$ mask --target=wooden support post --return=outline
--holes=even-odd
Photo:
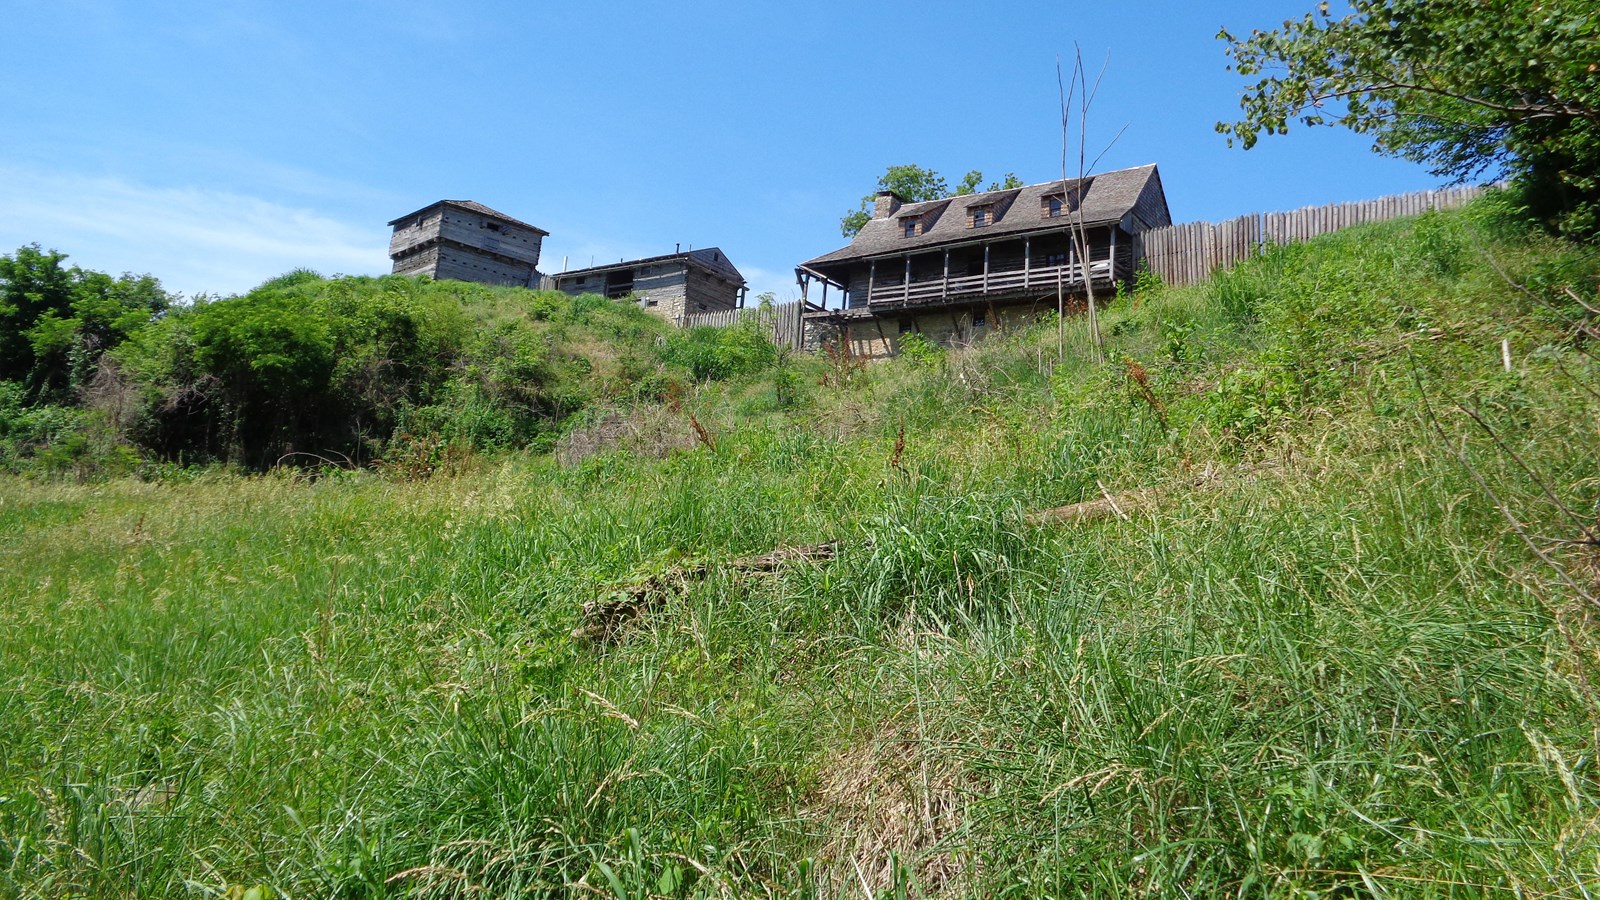
[[[987,294],[989,283],[990,255],[990,244],[984,243],[983,291]]]
[[[904,277],[902,288],[902,300],[906,302],[910,301],[910,292],[912,265],[911,258],[908,253],[905,258]]]
[[[825,311],[827,308],[827,303],[828,281],[824,280],[822,283],[822,307]]]
[[[1110,233],[1110,278],[1113,286],[1117,283],[1116,262],[1116,240],[1118,228],[1113,226],[1109,229]]]
[[[869,276],[867,296],[867,302],[869,306],[873,299],[873,294],[875,285],[876,259],[870,261],[869,266]]]
[[[944,252],[943,265],[943,272],[942,297],[947,298],[948,294],[950,252],[947,248]]]
[[[1024,288],[1029,287],[1031,276],[1031,237],[1025,237],[1024,246]]]
[[[800,285],[802,294],[801,298],[802,302],[806,302],[808,295],[808,289],[810,278],[810,274],[803,274],[800,279]]]

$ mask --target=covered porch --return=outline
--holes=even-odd
[[[945,305],[975,301],[993,302],[1036,297],[1052,293],[1083,294],[1091,283],[1095,289],[1113,290],[1118,282],[1133,278],[1136,254],[1131,237],[1114,226],[1089,229],[1087,260],[1070,229],[972,241],[796,269],[803,297],[827,307],[886,309]],[[830,303],[830,290],[839,300]]]

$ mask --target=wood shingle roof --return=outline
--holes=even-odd
[[[389,226],[414,217],[440,206],[449,205],[469,210],[514,226],[534,231],[543,236],[548,236],[549,232],[525,222],[519,220],[472,200],[440,200],[388,222]]]
[[[1053,218],[1041,216],[1046,197],[1079,186],[1079,179],[1057,180],[1014,189],[986,192],[903,205],[888,217],[871,219],[847,246],[801,264],[806,268],[878,256],[893,255],[943,245],[1060,228],[1070,224],[1099,225],[1117,222],[1134,210],[1151,179],[1159,180],[1155,164],[1092,175],[1082,180],[1084,187],[1079,211]],[[969,224],[971,210],[989,206],[991,224],[974,227]],[[909,217],[923,217],[923,227],[917,235],[907,238],[902,222]]]
[[[743,276],[719,248],[713,247],[694,250],[677,252],[658,256],[598,265],[566,271],[556,275],[557,281],[564,281],[573,277],[676,261],[683,262],[700,268],[738,285],[746,284]]]

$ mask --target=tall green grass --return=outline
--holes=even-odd
[[[1568,543],[1596,510],[1596,367],[1562,287],[1592,293],[1598,268],[1591,250],[1503,233],[1480,211],[1362,229],[1271,254],[1205,286],[1125,297],[1104,314],[1109,363],[1092,364],[1078,319],[1061,359],[1052,322],[940,358],[831,374],[822,360],[795,360],[780,404],[775,371],[704,387],[681,400],[718,443],[660,458],[606,449],[566,469],[544,456],[511,457],[461,476],[405,482],[357,472],[322,477],[203,475],[183,482],[0,482],[0,894],[23,896],[219,896],[260,885],[283,897],[1160,896],[1587,897],[1600,875],[1591,549]],[[686,579],[612,646],[573,638],[583,604],[632,581],[704,563],[707,577]],[[826,540],[840,541],[835,561],[755,576],[718,564],[735,557]],[[1152,487],[1153,500],[1077,525],[1032,526],[1028,511]],[[1129,358],[1145,368],[1160,414],[1128,378]],[[1500,339],[1513,341],[1513,372],[1501,369]]]

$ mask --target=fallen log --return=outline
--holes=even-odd
[[[1025,520],[1029,525],[1072,524],[1095,521],[1114,517],[1126,520],[1132,512],[1150,507],[1175,488],[1197,488],[1220,479],[1219,472],[1209,467],[1197,475],[1178,482],[1128,491],[1113,496],[1100,482],[1101,497],[1057,507],[1034,511],[1026,514]]]
[[[707,577],[713,564],[702,562],[676,567],[617,588],[605,596],[582,604],[582,624],[571,633],[574,638],[609,643],[619,639],[626,627],[674,594],[685,590],[691,581]],[[1028,513],[1024,518],[1028,525],[1081,524],[1115,517],[1127,520],[1131,513],[1153,507],[1173,490],[1201,488],[1233,476],[1252,481],[1260,472],[1277,468],[1276,461],[1238,469],[1217,469],[1209,466],[1200,473],[1178,481],[1112,495],[1102,483],[1099,498]],[[718,570],[756,574],[772,574],[802,562],[825,562],[836,558],[842,542],[830,541],[815,544],[779,548],[764,554],[742,557],[715,565]]]
[[[575,638],[608,643],[617,640],[625,628],[642,615],[663,603],[668,597],[685,589],[690,581],[703,578],[710,572],[711,564],[703,562],[671,568],[666,571],[623,586],[602,597],[584,603],[582,607],[582,624],[571,634]],[[780,548],[763,554],[738,558],[719,565],[720,569],[751,574],[771,574],[800,562],[825,562],[837,555],[838,542],[830,541],[817,544]]]

